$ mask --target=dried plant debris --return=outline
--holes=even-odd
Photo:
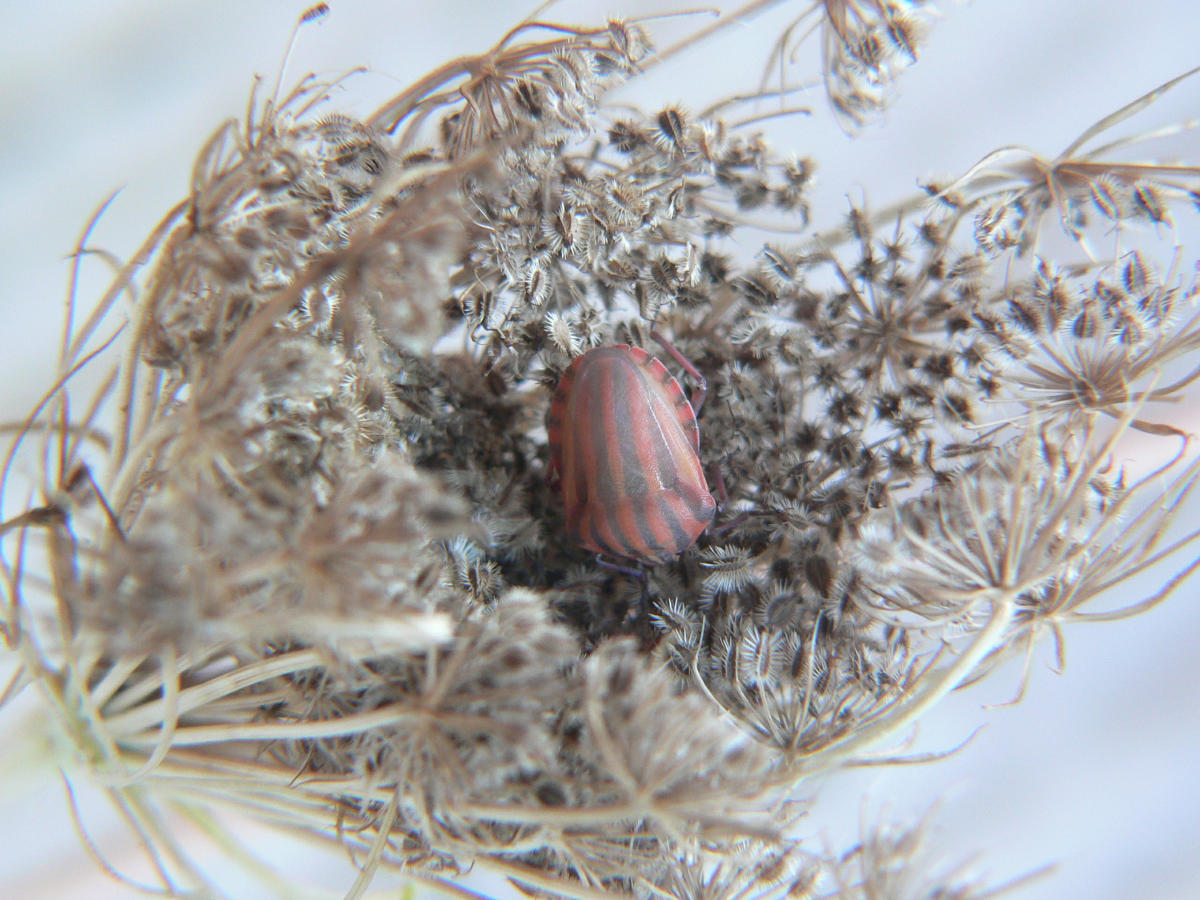
[[[1111,586],[1192,546],[1196,534],[1166,537],[1200,470],[1187,462],[1187,433],[1162,405],[1193,397],[1200,337],[1192,256],[1123,245],[1105,257],[1081,205],[1089,201],[1122,230],[1148,222],[1169,240],[1172,207],[1197,196],[1195,167],[1103,162],[1114,145],[1081,150],[1097,133],[1149,105],[1172,81],[1087,132],[1052,164],[1003,152],[934,194],[939,203],[901,202],[884,215],[855,204],[836,228],[808,231],[813,160],[776,153],[760,135],[675,105],[647,111],[604,106],[606,90],[661,61],[642,26],[615,20],[592,30],[526,21],[481,56],[456,58],[361,120],[330,110],[330,84],[308,77],[288,94],[255,92],[244,119],[224,124],[198,155],[189,196],[169,212],[82,323],[68,322],[60,378],[19,431],[4,463],[4,633],[24,683],[43,686],[86,768],[100,776],[154,858],[161,892],[211,889],[153,811],[153,803],[231,805],[349,848],[361,870],[351,896],[359,896],[379,867],[446,884],[475,864],[495,870],[531,895],[581,897],[985,896],[970,886],[929,886],[913,867],[916,838],[884,831],[833,860],[798,839],[799,787],[855,758],[1001,658],[1077,620],[1119,618],[1156,604],[1198,564],[1184,562],[1161,592],[1114,610],[1092,606]],[[552,389],[574,357],[605,343],[646,344],[657,328],[708,378],[699,452],[723,506],[698,543],[659,566],[595,559],[569,541],[550,474],[544,417]],[[827,90],[842,124],[857,125],[882,105],[898,66],[914,62],[932,5],[875,1],[813,4],[777,43],[771,66],[784,64],[807,33],[820,30]],[[1180,448],[1172,462],[1140,481],[1113,467],[1116,443],[1131,429]],[[1038,224],[1053,207],[1078,253],[1058,261],[1038,245]],[[40,501],[20,507],[19,471],[39,470]]]
[[[814,32],[818,33],[823,82],[828,101],[840,125],[851,133],[876,118],[892,99],[897,77],[903,69],[917,61],[918,52],[937,14],[935,5],[927,0],[817,0],[810,3],[788,25],[773,46],[764,75],[763,86],[774,83],[781,96],[794,90],[788,80],[791,64]]]
[[[953,206],[964,206],[976,212],[976,240],[981,249],[992,252],[1017,248],[1023,252],[1038,245],[1043,220],[1048,212],[1055,212],[1063,230],[1086,247],[1087,229],[1097,216],[1100,223],[1139,223],[1172,228],[1170,205],[1195,203],[1200,167],[1172,162],[1121,159],[1122,153],[1151,139],[1166,137],[1197,126],[1194,121],[1146,133],[1114,137],[1100,146],[1092,146],[1096,139],[1110,132],[1200,72],[1199,67],[1166,82],[1087,128],[1059,155],[1049,160],[1023,147],[1009,146],[992,152],[944,190],[931,185],[931,192]]]

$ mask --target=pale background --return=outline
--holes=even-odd
[[[864,820],[920,818],[933,804],[931,851],[997,882],[1057,861],[1057,872],[1016,892],[1028,900],[1200,897],[1200,652],[1200,606],[1195,585],[1140,619],[1067,632],[1068,670],[1062,678],[1048,671],[1049,653],[1039,648],[1026,700],[1014,708],[981,709],[1010,698],[1018,686],[1016,668],[947,701],[922,724],[918,749],[950,749],[985,720],[989,726],[958,756],[932,766],[849,774],[827,784],[809,828],[832,849],[848,846]],[[164,210],[184,194],[194,153],[222,119],[242,114],[253,73],[272,79],[300,2],[118,0],[61,2],[0,3],[0,361],[0,416],[7,421],[27,411],[51,379],[68,265],[63,261],[88,215],[114,187],[124,189],[97,231],[97,242],[120,255],[131,253]],[[916,177],[958,173],[1001,144],[1021,143],[1052,156],[1095,120],[1156,85],[1200,63],[1195,0],[998,0],[948,8],[882,124],[850,143],[832,123],[817,93],[808,98],[819,114],[775,126],[775,141],[819,160],[819,213],[839,214],[848,195],[882,204],[911,190]],[[353,88],[360,112],[453,54],[481,50],[529,9],[520,2],[339,0],[327,21],[302,35],[289,72],[334,72],[364,63],[376,70]],[[130,893],[98,874],[79,848],[51,760],[28,740],[29,701],[0,711],[0,896],[122,898]],[[762,35],[743,28],[719,45],[696,49],[637,88],[639,102],[685,101],[694,106],[755,83],[761,68]],[[324,861],[265,832],[238,824],[238,838],[293,871],[309,871],[331,889],[345,889],[352,877],[344,860]],[[136,846],[113,824],[104,804],[81,787],[81,803],[93,835],[114,861],[136,860]],[[1149,117],[1154,124],[1200,115],[1200,80],[1183,86]],[[595,6],[565,3],[551,12],[560,21],[595,21]],[[95,266],[81,296],[96,297],[104,274]],[[1177,423],[1196,420],[1196,410],[1180,410]],[[1195,229],[1180,236],[1195,254]],[[235,896],[256,895],[229,882]]]

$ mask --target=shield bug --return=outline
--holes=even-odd
[[[639,347],[622,344],[595,348],[576,358],[561,376],[547,415],[551,475],[559,478],[569,536],[587,549],[616,558],[651,563],[665,561],[689,548],[715,517],[716,502],[708,488],[699,456],[699,436],[696,414],[706,391],[703,376],[672,346],[654,332],[652,336],[699,382],[691,403],[662,362]]]

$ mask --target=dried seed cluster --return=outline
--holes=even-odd
[[[776,43],[768,68],[785,72],[787,60],[794,57],[804,39],[814,30],[819,30],[823,66],[822,76],[830,104],[843,127],[850,129],[862,126],[887,106],[898,74],[906,66],[916,62],[918,49],[937,10],[928,0],[817,0],[796,18]]]
[[[451,61],[362,121],[319,111],[331,86],[306,79],[291,95],[254,100],[245,121],[222,127],[199,156],[189,198],[170,213],[66,347],[64,371],[86,362],[119,295],[133,298],[122,351],[94,402],[69,404],[70,379],[31,421],[47,433],[44,503],[10,520],[5,530],[46,541],[52,607],[14,596],[3,624],[30,677],[58,686],[82,758],[103,775],[170,799],[187,783],[344,844],[366,861],[356,892],[381,865],[448,879],[479,862],[533,893],[696,898],[889,895],[920,882],[913,835],[882,831],[836,860],[798,844],[788,797],[809,778],[841,765],[1025,640],[1089,615],[1084,605],[1161,553],[1166,524],[1194,485],[1194,465],[1148,507],[1140,499],[1162,482],[1127,483],[1108,463],[1123,430],[1179,438],[1152,406],[1184,396],[1197,377],[1196,283],[1139,249],[1095,257],[1080,206],[1085,197],[1117,228],[1170,227],[1169,207],[1197,189],[1195,169],[1071,164],[1072,147],[1042,185],[983,167],[886,217],[856,205],[837,229],[808,231],[812,160],[776,155],[762,137],[673,105],[649,113],[604,108],[604,91],[654,61],[641,28],[613,21],[595,30],[521,25],[485,54]],[[544,407],[570,360],[605,342],[645,344],[651,326],[666,332],[710,380],[700,425],[703,462],[721,473],[729,503],[697,545],[641,576],[596,561],[564,538],[561,507],[548,485]],[[777,61],[790,56],[801,24],[819,15],[829,94],[843,124],[856,125],[882,104],[899,63],[912,61],[930,9],[924,2],[816,2],[777,45]],[[204,877],[173,855],[171,838],[137,820],[172,892]],[[1039,222],[1054,203],[1083,261],[1055,262],[1039,243]],[[967,898],[974,888],[948,875],[937,891]],[[21,563],[4,558],[10,586],[22,585]]]

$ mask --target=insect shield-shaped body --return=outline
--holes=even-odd
[[[713,519],[717,504],[708,488],[699,457],[699,435],[694,408],[663,363],[640,348],[622,344],[595,348],[575,359],[559,380],[547,417],[552,473],[560,479],[568,535],[587,549],[616,558],[652,563],[668,560],[690,547]],[[703,378],[674,348],[656,336],[672,356],[702,383],[697,393],[697,406],[703,399]]]

